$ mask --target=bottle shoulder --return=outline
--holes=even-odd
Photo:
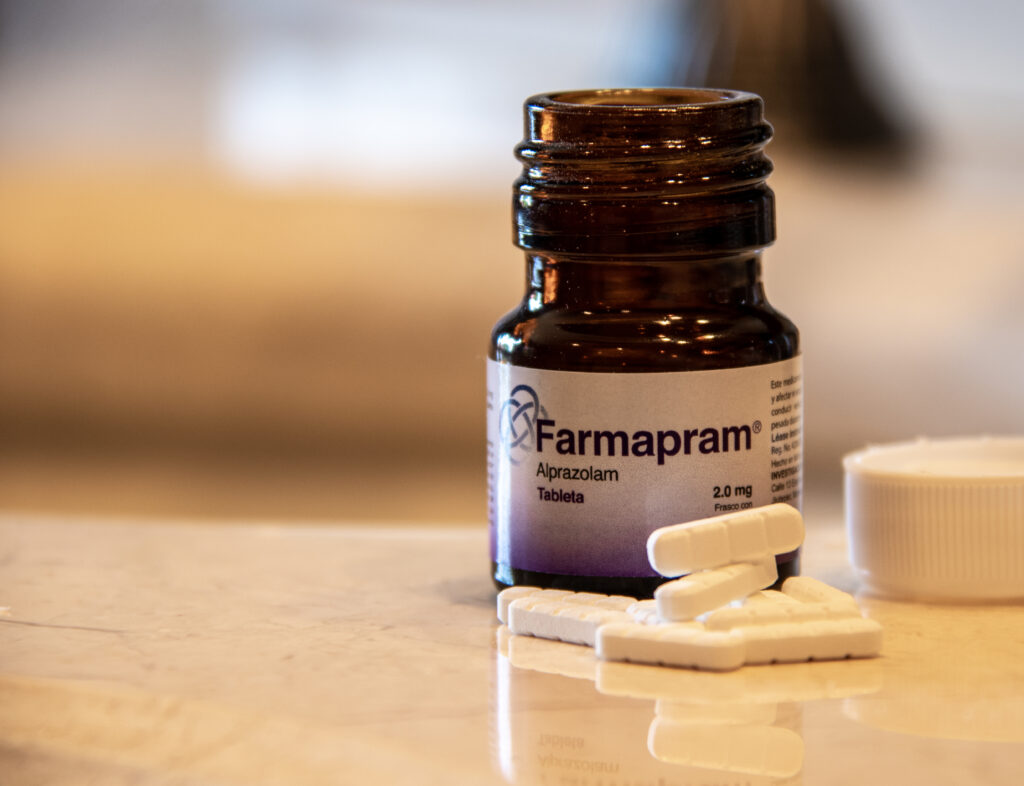
[[[792,321],[763,301],[751,304],[706,305],[699,308],[635,308],[600,311],[557,308],[529,309],[526,302],[500,319],[491,333],[490,358],[525,366],[551,369],[632,372],[715,369],[764,364],[789,359],[799,354],[799,333]]]

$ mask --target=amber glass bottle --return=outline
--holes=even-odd
[[[797,328],[766,301],[761,279],[761,250],[774,240],[774,198],[765,181],[772,167],[763,150],[771,135],[759,96],[731,91],[676,89],[577,91],[532,97],[525,103],[525,138],[516,151],[525,168],[514,186],[515,241],[526,253],[526,293],[520,304],[494,326],[488,359],[488,428],[492,570],[498,588],[521,584],[648,597],[662,580],[647,564],[645,538],[656,527],[781,501],[799,506],[801,495],[801,374]],[[779,557],[780,579],[798,572],[797,553]]]

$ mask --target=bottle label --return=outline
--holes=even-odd
[[[497,579],[511,583],[510,568],[558,574],[633,577],[655,576],[646,556],[646,536],[658,527],[778,502],[800,506],[802,493],[802,401],[801,358],[781,362],[723,370],[650,373],[601,373],[540,370],[487,360],[487,388],[489,507],[492,558],[498,565]]]

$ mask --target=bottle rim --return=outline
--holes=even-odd
[[[586,112],[601,111],[604,107],[609,111],[619,113],[623,111],[651,112],[684,111],[692,108],[703,109],[715,105],[739,104],[753,101],[759,103],[763,100],[757,94],[729,89],[680,87],[644,87],[640,88],[610,88],[591,90],[572,90],[543,93],[532,96],[525,101],[526,106],[557,108],[564,111],[577,107]]]

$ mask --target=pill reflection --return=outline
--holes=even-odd
[[[613,780],[660,783],[664,786],[710,786],[736,782],[737,777],[750,786],[799,785],[803,758],[800,705],[763,701],[750,702],[735,694],[717,698],[706,692],[692,702],[673,695],[671,680],[668,693],[661,696],[651,675],[671,676],[681,670],[598,662],[589,648],[523,636],[513,636],[502,626],[496,635],[492,737],[494,761],[507,782],[521,785],[551,783],[592,784]],[[610,680],[619,693],[597,691],[598,683]],[[713,681],[724,675],[695,674]]]
[[[883,685],[881,668],[876,660],[816,662],[811,669],[804,664],[785,664],[766,666],[749,666],[724,674],[707,673],[686,669],[674,669],[638,664],[597,661],[596,666],[596,688],[606,695],[683,701],[724,706],[743,704],[765,704],[837,699],[876,693]]]
[[[725,772],[767,776],[771,778],[788,778],[797,775],[802,769],[804,753],[803,740],[799,733],[793,730],[759,722],[725,725],[703,723],[692,719],[682,722],[656,717],[649,728],[648,747],[654,757],[663,761]],[[776,716],[775,707],[771,707],[771,715]]]

